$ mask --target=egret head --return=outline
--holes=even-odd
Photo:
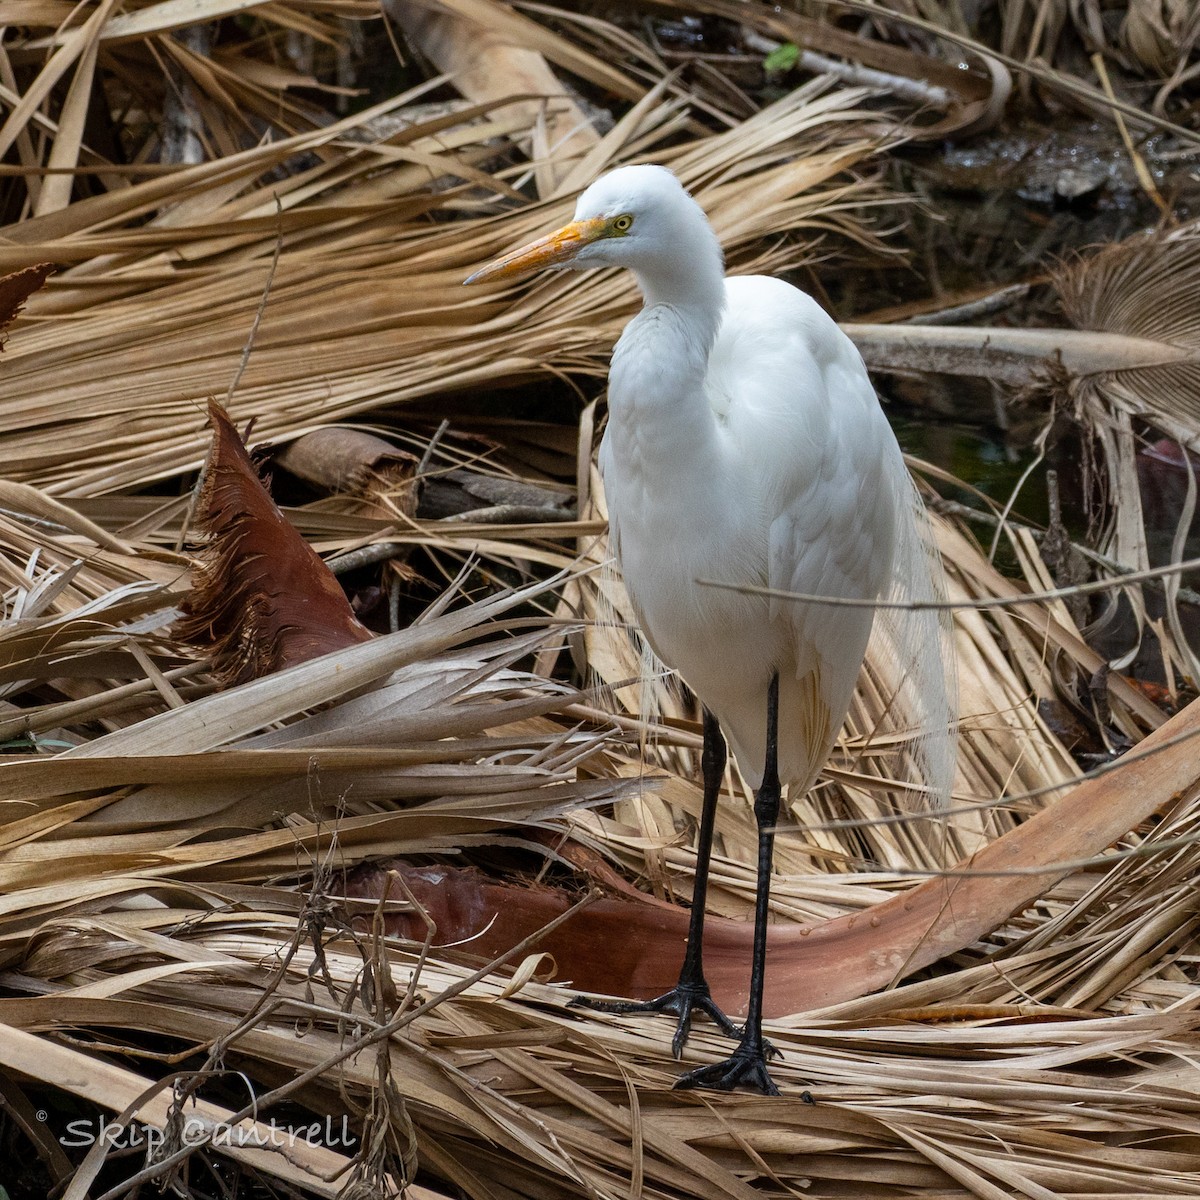
[[[711,246],[720,264],[720,248],[703,211],[668,169],[650,164],[620,167],[599,178],[582,193],[577,203],[574,219],[563,227],[485,266],[467,279],[467,283],[500,278],[514,278],[549,268],[583,269],[607,266],[630,267],[641,274],[677,270],[704,246]]]

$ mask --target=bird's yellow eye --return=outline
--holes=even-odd
[[[622,214],[612,219],[611,226],[614,231],[622,234],[628,232],[633,223],[633,216],[630,214]]]

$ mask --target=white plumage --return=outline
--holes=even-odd
[[[759,788],[767,758],[767,695],[774,674],[778,676],[778,773],[782,782],[808,788],[824,765],[849,706],[872,628],[871,609],[792,602],[704,586],[700,579],[867,600],[896,594],[896,570],[917,580],[899,591],[929,596],[935,559],[923,551],[912,488],[899,450],[855,346],[811,298],[781,280],[759,276],[725,278],[721,248],[704,213],[668,170],[634,165],[607,173],[581,195],[571,224],[486,268],[472,278],[515,275],[539,267],[624,266],[633,271],[646,301],[613,350],[609,382],[609,420],[600,453],[614,551],[643,631],[657,655],[681,675],[725,730],[746,780]],[[772,1086],[765,1068],[752,977],[750,1014],[739,1052],[726,1063],[684,1077],[689,1084]],[[677,991],[652,1004],[678,1013],[684,1038],[692,1005],[708,995],[698,960],[702,926],[693,926],[697,960],[689,982],[687,962]],[[926,613],[888,635],[895,654],[939,654],[937,619]],[[758,812],[769,873],[772,801],[760,795]],[[940,661],[924,667],[920,686],[933,689],[944,677]],[[944,685],[939,698],[919,700],[937,716],[948,708]],[[912,692],[915,664],[897,672]],[[760,878],[760,920],[765,921],[766,879]],[[903,645],[916,631],[927,645]]]
[[[811,299],[778,279],[736,276],[724,283],[724,309],[709,353],[692,372],[679,371],[653,388],[658,356],[676,362],[695,357],[672,346],[703,335],[650,307],[629,324],[614,353],[609,392],[609,422],[600,455],[615,553],[644,632],[658,656],[680,674],[720,720],[748,783],[761,783],[765,749],[764,696],[773,671],[780,675],[779,771],[783,782],[807,787],[824,764],[848,707],[873,621],[870,609],[788,603],[695,584],[699,578],[837,597],[877,598],[891,578],[898,504],[908,493],[895,487],[905,468],[854,346]],[[752,377],[737,369],[748,360],[756,365]]]

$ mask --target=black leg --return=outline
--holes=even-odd
[[[687,946],[678,984],[673,990],[650,1001],[605,1001],[577,996],[571,1003],[576,1006],[620,1014],[668,1011],[679,1018],[672,1044],[673,1055],[678,1058],[688,1037],[694,1010],[705,1012],[730,1038],[739,1036],[738,1029],[713,1002],[703,971],[703,929],[710,860],[717,804],[726,764],[726,745],[716,719],[705,709],[704,716],[704,739],[702,759],[704,794],[697,851],[697,860]]]
[[[725,1090],[743,1086],[771,1095],[780,1094],[767,1069],[767,1056],[773,1052],[762,1033],[762,1014],[770,885],[775,831],[781,802],[781,787],[778,772],[778,674],[773,677],[768,690],[766,756],[763,779],[755,799],[755,813],[758,830],[758,852],[754,939],[747,1017],[739,1044],[729,1059],[685,1074],[675,1084],[676,1088],[704,1087]]]

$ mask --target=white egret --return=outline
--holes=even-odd
[[[935,557],[924,551],[916,526],[921,513],[897,445],[856,348],[813,299],[780,279],[725,276],[721,246],[703,211],[668,169],[643,164],[612,170],[586,189],[569,224],[477,271],[467,282],[513,277],[544,268],[626,267],[633,271],[644,298],[644,308],[626,327],[612,354],[608,393],[609,416],[599,457],[610,516],[610,541],[643,632],[657,655],[680,674],[704,705],[704,794],[689,938],[678,986],[648,1003],[584,1001],[611,1011],[669,1011],[679,1018],[673,1046],[678,1058],[697,1008],[740,1042],[728,1060],[683,1075],[676,1086],[749,1087],[778,1094],[767,1068],[762,1012],[770,873],[782,785],[810,788],[829,755],[851,700],[872,627],[872,608],[789,602],[701,585],[701,579],[871,600],[892,592],[893,569],[916,576],[915,594],[930,594]],[[726,763],[722,729],[756,795],[754,809],[759,835],[755,929],[747,1016],[741,1032],[713,1003],[702,970],[703,919],[715,809]],[[926,673],[933,689],[945,678],[938,665]],[[947,710],[945,689],[932,711]]]

